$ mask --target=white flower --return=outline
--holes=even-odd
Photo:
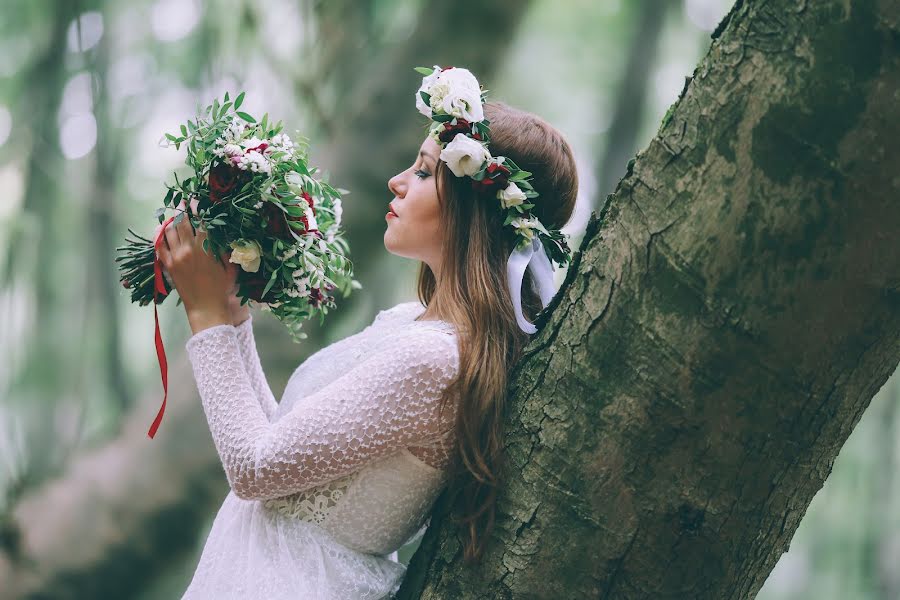
[[[245,272],[257,272],[260,266],[262,249],[256,241],[240,239],[231,243],[230,246],[233,250],[229,262],[239,264]]]
[[[480,86],[477,80],[469,70],[462,68],[454,68],[442,71],[430,88],[430,106],[433,111],[440,111],[453,116],[463,118],[470,122],[482,121],[484,117],[481,95]]]
[[[533,231],[536,227],[532,219],[516,218],[509,223],[514,226],[526,239],[531,240],[533,236]]]
[[[238,120],[233,118],[228,127],[223,132],[223,138],[227,143],[231,143],[237,141],[245,131],[246,125],[242,120]]]
[[[510,182],[506,189],[498,191],[497,196],[500,200],[504,209],[519,205],[526,201],[527,197],[523,191],[513,182]]]
[[[441,70],[438,65],[434,65],[432,74],[427,76],[423,77],[422,83],[419,89],[416,93],[416,106],[420,113],[430,118],[432,117],[432,111],[429,105],[425,103],[421,96],[421,92],[424,91],[430,94],[430,88],[437,79],[440,74]]]
[[[261,140],[254,136],[241,141],[241,146],[246,149],[249,148],[254,148],[265,142],[265,140]]]
[[[511,220],[510,222],[517,230],[521,234],[530,241],[532,238],[535,230],[542,232],[546,235],[550,234],[537,217],[532,217],[530,218],[516,218]]]
[[[482,143],[470,137],[460,133],[455,136],[451,142],[444,147],[440,154],[440,159],[445,161],[450,169],[458,178],[465,175],[472,176],[480,170],[484,162],[492,157]]]
[[[245,170],[249,170],[252,172],[263,172],[267,174],[271,174],[271,164],[263,155],[256,151],[251,151],[239,158],[240,159],[234,158],[233,160],[238,168]]]
[[[342,202],[340,198],[335,198],[333,202],[333,207],[335,222],[336,225],[340,225],[342,218]]]
[[[288,156],[292,156],[294,151],[294,144],[286,134],[280,133],[272,137],[270,147],[266,150],[277,151],[287,152]]]
[[[311,208],[307,203],[305,216],[307,220],[308,224],[307,230],[314,230],[318,229],[318,225],[314,216],[312,206]]]
[[[301,268],[293,272],[292,276],[295,286],[297,296],[307,294],[309,290],[309,286],[310,282],[309,278]]]

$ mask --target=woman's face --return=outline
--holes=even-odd
[[[435,173],[440,152],[440,146],[430,138],[426,138],[413,165],[388,180],[388,187],[395,196],[387,208],[395,213],[386,215],[386,230],[384,234],[384,243],[387,250],[396,255],[426,262],[436,275],[439,271],[441,239],[440,215]]]

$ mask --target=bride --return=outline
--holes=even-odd
[[[465,69],[435,67],[415,96],[418,110],[433,120],[413,164],[390,179],[384,245],[392,254],[420,261],[416,301],[403,302],[380,312],[366,329],[319,350],[297,367],[277,403],[261,369],[248,306],[241,307],[235,295],[235,266],[222,264],[202,251],[203,230],[193,231],[188,220],[166,227],[158,256],[183,301],[192,332],[186,347],[210,430],[231,490],[218,511],[184,599],[371,599],[391,597],[399,587],[407,567],[393,559],[396,550],[426,529],[434,500],[448,487],[468,564],[480,561],[493,526],[496,492],[501,483],[502,417],[508,374],[535,327],[529,321],[554,295],[551,259],[564,265],[570,252],[559,230],[573,212],[578,180],[571,149],[561,133],[539,117],[498,102],[485,102],[477,80]]]

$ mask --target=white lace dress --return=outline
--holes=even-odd
[[[313,354],[293,372],[280,402],[275,401],[261,368],[252,331],[252,317],[237,327],[221,324],[196,333],[186,344],[204,410],[231,489],[216,516],[184,600],[371,599],[391,597],[399,587],[407,568],[395,560],[397,549],[425,530],[432,505],[445,484],[451,454],[456,404],[454,397],[443,414],[438,410],[441,393],[458,371],[457,330],[445,321],[415,321],[425,308],[415,300],[381,311],[370,326]]]

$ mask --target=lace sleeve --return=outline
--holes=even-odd
[[[249,378],[251,386],[268,421],[272,420],[278,405],[266,378],[260,362],[252,326],[252,315],[233,329],[235,330],[242,361]]]
[[[358,470],[363,465],[430,438],[453,426],[455,406],[452,402],[445,411],[440,411],[440,395],[458,371],[458,352],[455,338],[447,333],[429,329],[414,329],[385,337],[378,352],[316,392],[300,398],[292,410],[273,423],[269,423],[254,396],[249,377],[242,363],[233,326],[218,325],[199,332],[188,340],[187,349],[211,433],[233,492],[240,498],[261,500],[283,496],[308,489]]]

